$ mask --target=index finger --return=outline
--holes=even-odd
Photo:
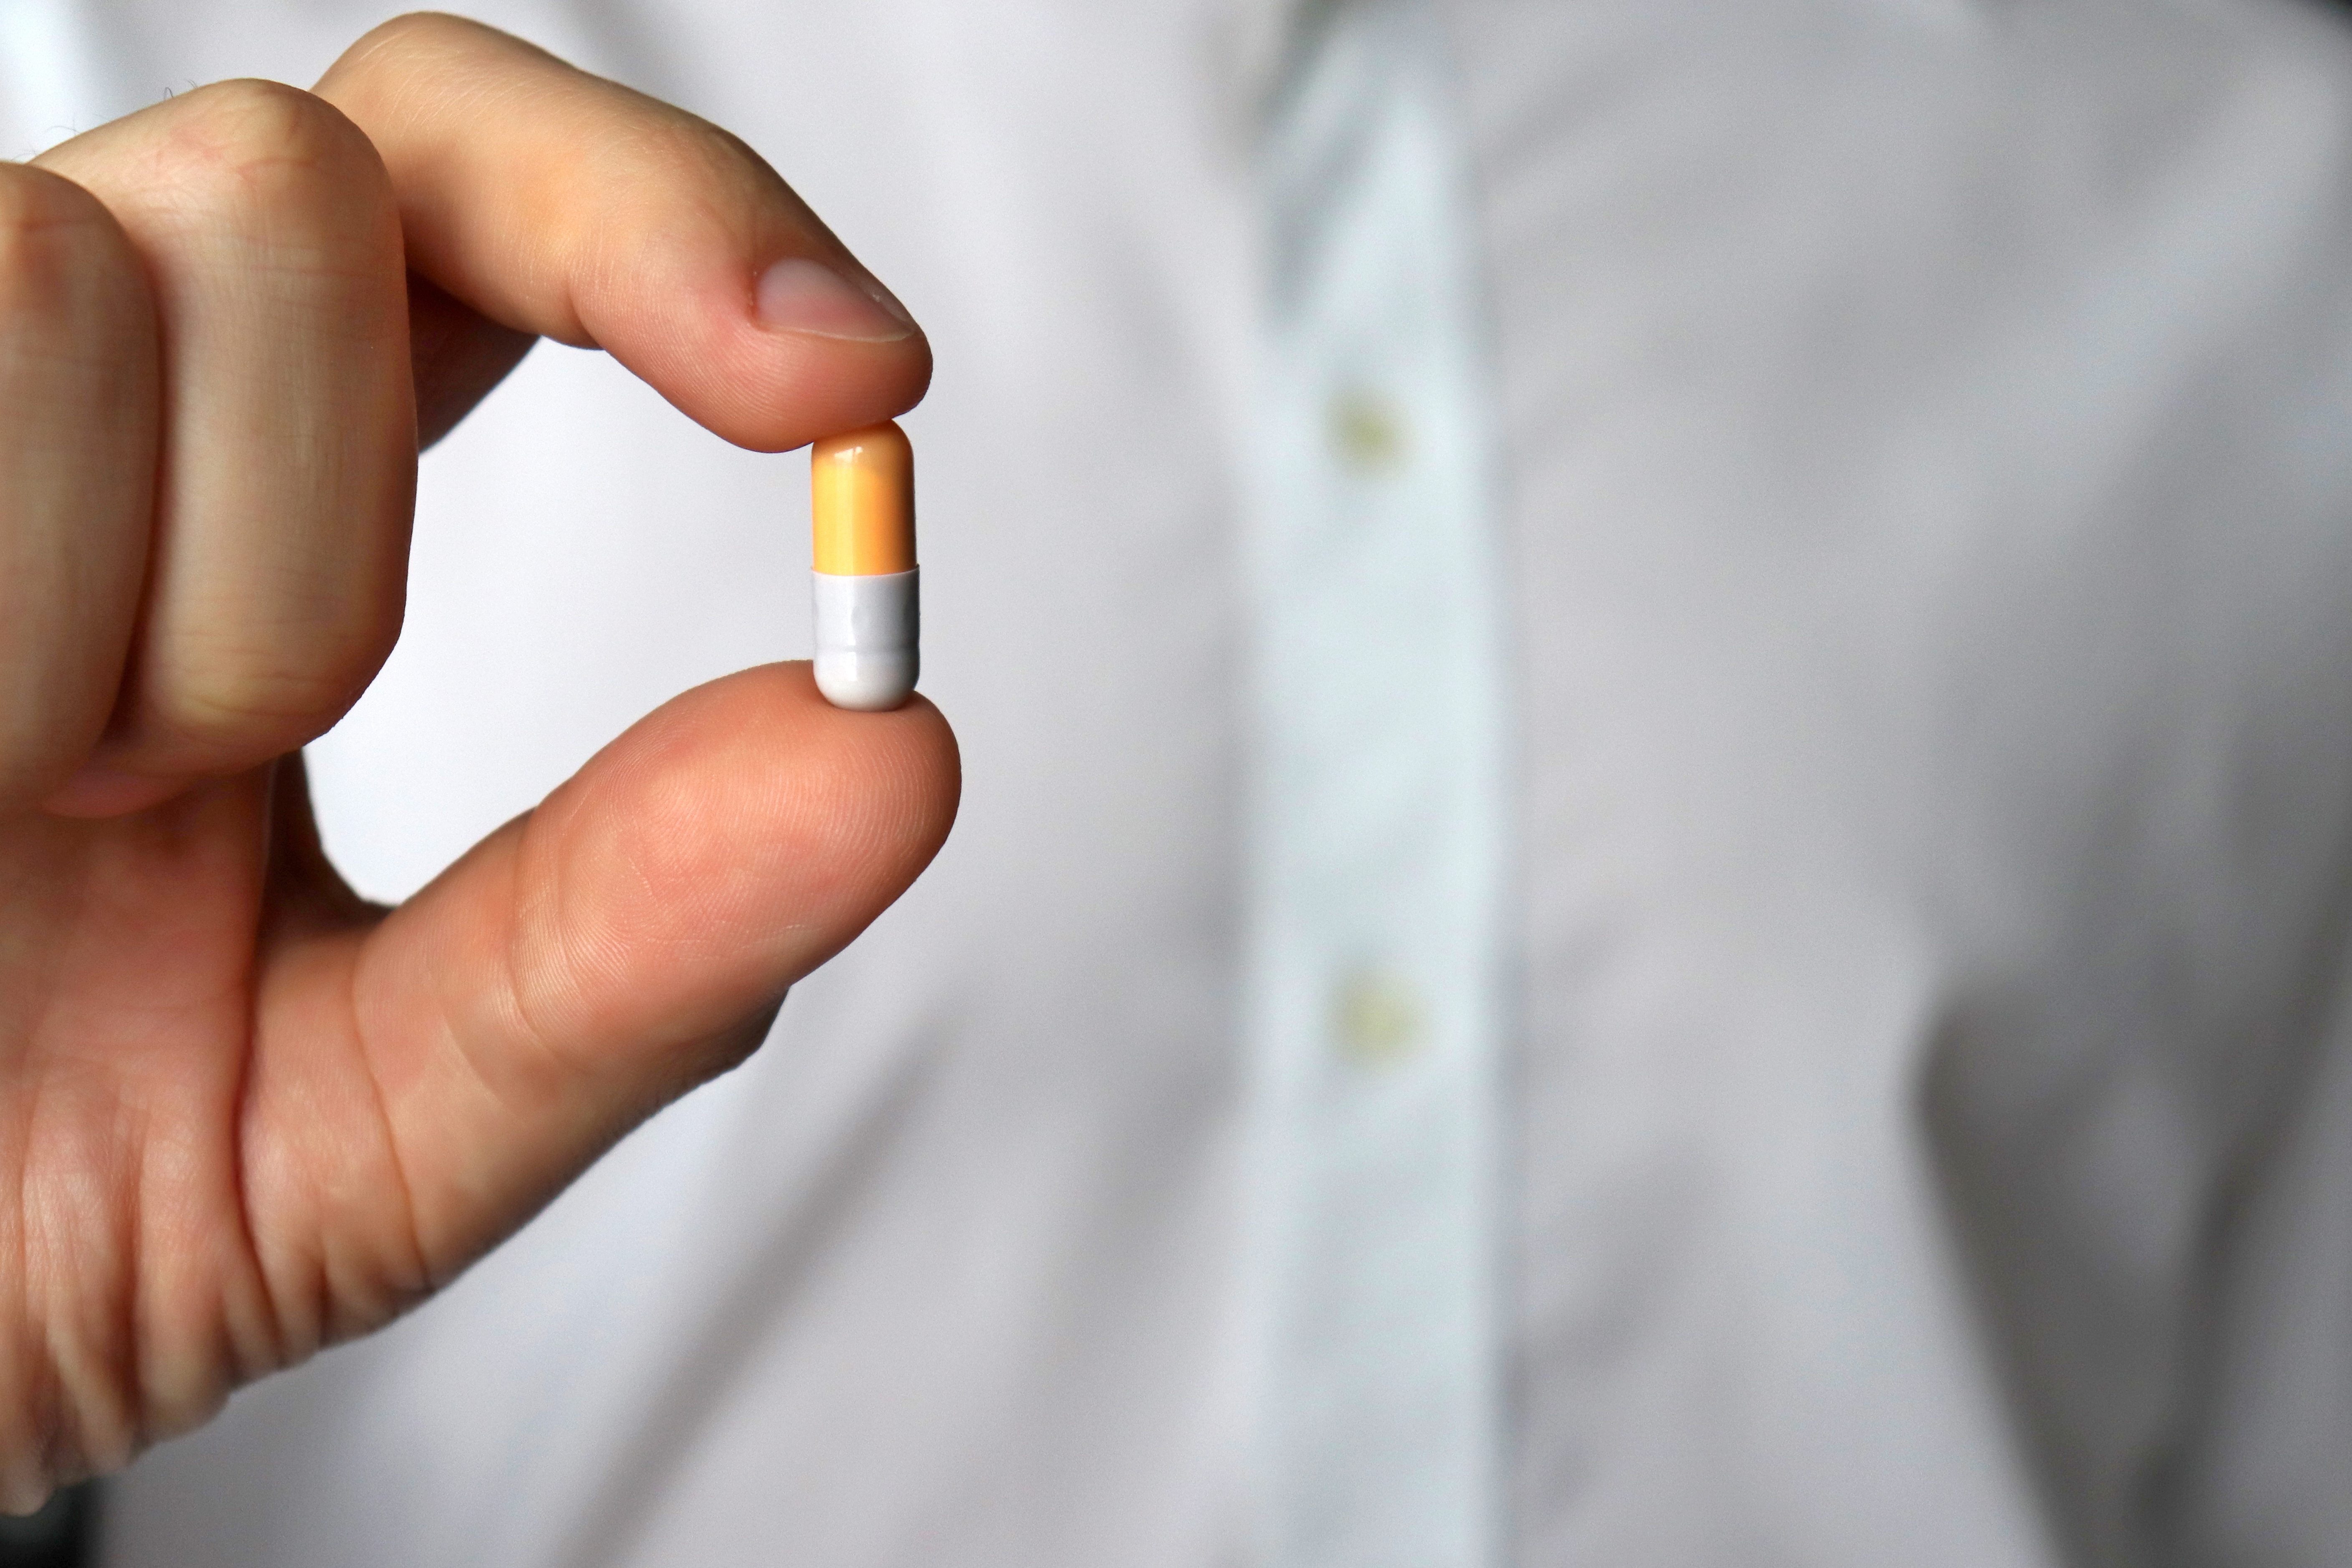
[[[929,346],[908,315],[766,163],[740,140],[690,114],[588,73],[494,29],[453,16],[421,13],[383,24],[349,49],[315,88],[369,136],[392,178],[411,268],[488,319],[518,331],[605,350],[691,417],[727,439],[758,450],[782,450],[900,413],[919,399],[930,375]]]

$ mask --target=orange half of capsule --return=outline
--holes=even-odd
[[[831,575],[866,576],[903,573],[915,568],[913,462],[909,439],[893,421],[820,439],[812,447],[811,464],[814,569]]]

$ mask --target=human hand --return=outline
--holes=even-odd
[[[310,93],[257,82],[200,89],[0,170],[0,1505],[15,1510],[212,1415],[235,1386],[386,1322],[501,1240],[630,1126],[757,1046],[788,984],[828,958],[904,889],[944,840],[959,792],[955,742],[933,708],[845,715],[817,698],[804,665],[753,669],[686,693],[628,731],[534,811],[500,829],[397,910],[362,904],[320,852],[296,749],[331,726],[371,680],[397,635],[416,452],[490,388],[537,335],[602,347],[719,436],[766,451],[887,417],[919,397],[930,368],[924,338],[756,155],[715,129],[474,24],[423,16],[371,33]]]

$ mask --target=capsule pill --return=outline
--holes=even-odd
[[[815,680],[822,694],[836,707],[860,710],[894,710],[912,694],[919,674],[919,595],[915,553],[913,466],[910,443],[896,423],[888,422],[816,441],[811,454]]]

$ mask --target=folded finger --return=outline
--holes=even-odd
[[[401,618],[415,454],[402,244],[389,184],[371,145],[338,111],[311,95],[267,82],[231,82],[198,89],[75,139],[44,155],[44,164],[91,190],[118,218],[152,279],[165,366],[154,543],[142,620],[113,726],[75,799],[108,809],[125,808],[124,790],[168,793],[175,779],[247,767],[314,738],[354,701],[392,647]]]
[[[132,635],[147,560],[160,377],[153,308],[136,253],[114,219],[90,194],[45,171],[0,163],[0,811],[31,805],[57,788],[95,745],[109,719]]]

